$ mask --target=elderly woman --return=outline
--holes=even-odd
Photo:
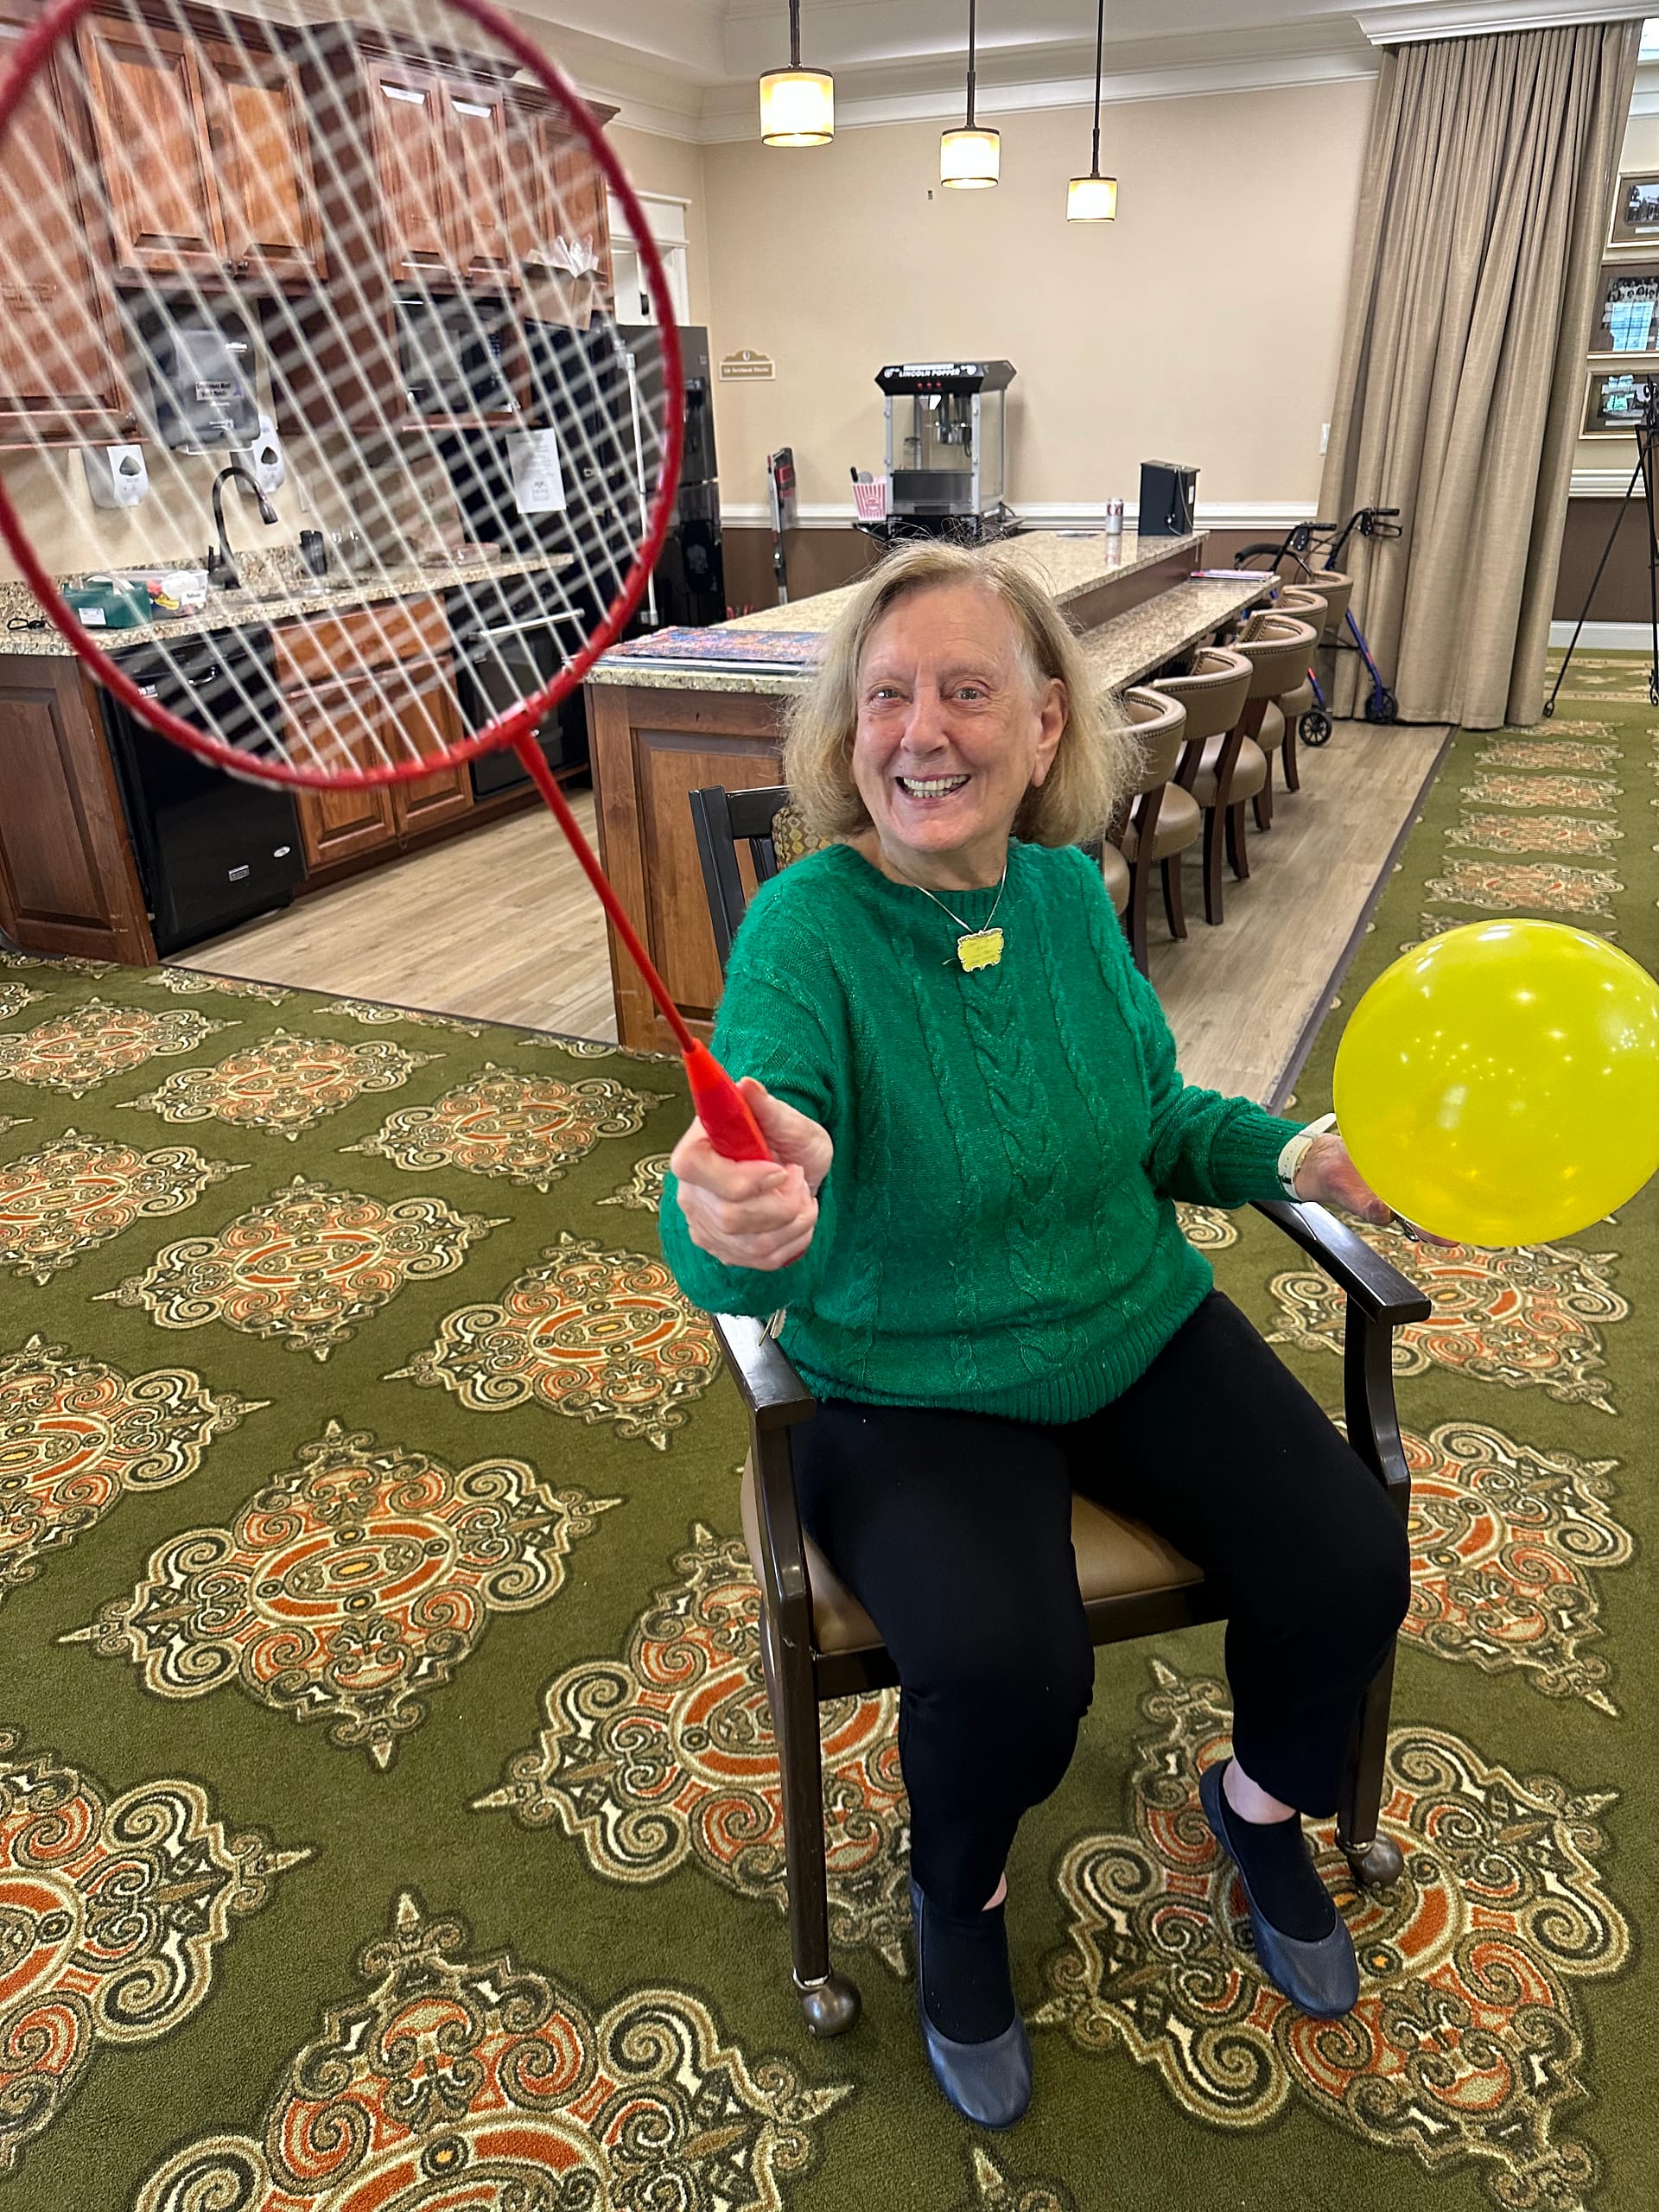
[[[743,1084],[776,1164],[725,1160],[695,1122],[675,1149],[661,1217],[664,1249],[687,1296],[709,1309],[763,1315],[787,1308],[781,1341],[821,1404],[795,1444],[801,1510],[807,1529],[877,1624],[898,1667],[922,2033],[938,2080],[957,2109],[988,2126],[1016,2120],[1030,2098],[1031,2053],[1012,1990],[1003,1917],[1004,1866],[1020,1816],[1058,1786],[1091,1696],[1092,1656],[1069,1536],[1072,1491],[1151,1525],[1225,1593],[1233,1757],[1202,1777],[1203,1811],[1242,1875],[1260,1962],[1290,1998],[1320,2015],[1345,2012],[1359,1991],[1354,1948],[1304,1842],[1299,1816],[1332,1814],[1357,1708],[1407,1608],[1405,1538],[1376,1480],[1213,1280],[1177,1224],[1174,1199],[1226,1207],[1289,1194],[1388,1218],[1333,1135],[1312,1135],[1248,1102],[1183,1084],[1161,1007],[1130,960],[1097,866],[1079,846],[1100,834],[1124,780],[1126,737],[1105,726],[1071,633],[1036,584],[1004,556],[923,543],[887,559],[849,603],[786,738],[785,774],[810,829],[829,841],[757,893],[735,941],[715,1042]]]

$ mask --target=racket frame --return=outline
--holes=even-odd
[[[684,396],[682,353],[665,270],[639,196],[570,79],[488,0],[443,0],[498,42],[568,114],[625,213],[656,313],[665,403],[662,457],[645,536],[607,609],[582,647],[546,685],[455,745],[408,760],[329,769],[251,753],[197,728],[146,696],[78,619],[35,552],[0,474],[0,535],[44,613],[99,683],[146,725],[187,750],[238,776],[268,783],[322,789],[357,789],[411,781],[533,735],[543,719],[581,683],[601,654],[615,643],[641,601],[673,522],[684,438]],[[108,0],[54,0],[25,34],[0,81],[0,141],[53,49]],[[511,572],[497,569],[455,584]],[[237,621],[233,619],[219,627],[259,627]]]

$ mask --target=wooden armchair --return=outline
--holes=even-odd
[[[761,1656],[784,1783],[788,1916],[794,1981],[809,2028],[818,2037],[840,2033],[855,2023],[861,2004],[855,1983],[831,1967],[829,1931],[818,1705],[896,1683],[896,1672],[874,1624],[804,1531],[797,1506],[791,1433],[817,1406],[766,1325],[746,1317],[710,1317],[748,1414],[751,1446],[741,1487],[744,1540],[760,1585]],[[1350,1228],[1318,1206],[1272,1203],[1256,1208],[1325,1270],[1345,1294],[1344,1405],[1348,1436],[1405,1520],[1410,1490],[1393,1392],[1392,1338],[1395,1326],[1427,1318],[1430,1302]],[[1085,1612],[1096,1646],[1218,1618],[1222,1607],[1195,1566],[1143,1525],[1074,1497],[1071,1533]],[[728,791],[715,786],[690,795],[721,969],[746,903],[736,840],[747,842],[757,880],[778,873],[780,847],[798,857],[798,829],[788,830],[786,789]],[[1358,1719],[1338,1817],[1338,1840],[1362,1883],[1389,1885],[1402,1869],[1401,1847],[1378,1831],[1392,1675],[1392,1656],[1372,1683]]]

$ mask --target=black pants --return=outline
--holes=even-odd
[[[1071,1491],[1146,1522],[1202,1567],[1227,1605],[1226,1664],[1235,1704],[1234,1750],[1247,1775],[1276,1796],[1315,1817],[1333,1813],[1357,1705],[1405,1613],[1410,1589],[1407,1537],[1380,1484],[1236,1307],[1213,1292],[1135,1386],[1091,1418],[1058,1427],[830,1399],[797,1433],[795,1467],[804,1525],[879,1626],[901,1678],[899,1750],[911,1804],[912,1871],[924,1892],[947,1910],[974,1911],[994,1892],[1020,1817],[1062,1779],[1092,1694],[1093,1659],[1069,1535]]]

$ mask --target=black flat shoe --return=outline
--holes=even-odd
[[[1292,1936],[1274,1927],[1259,1909],[1244,1872],[1230,1847],[1223,1812],[1222,1780],[1226,1761],[1208,1766],[1199,1777],[1199,1801],[1221,1851],[1237,1870],[1247,1904],[1256,1956],[1266,1974],[1287,1998],[1313,2017],[1337,2018],[1351,2011],[1359,1996],[1358,1967],[1351,1936],[1339,1911],[1330,1933],[1313,1942]]]
[[[922,1997],[925,1899],[913,1879],[909,1885],[916,1940],[918,2009],[924,2044],[934,2075],[948,2101],[963,2117],[986,2129],[1004,2129],[1017,2121],[1027,2108],[1032,2094],[1033,2068],[1031,2050],[1024,2023],[1017,2010],[1010,2026],[990,2041],[960,2043],[941,2034],[929,2019]]]

